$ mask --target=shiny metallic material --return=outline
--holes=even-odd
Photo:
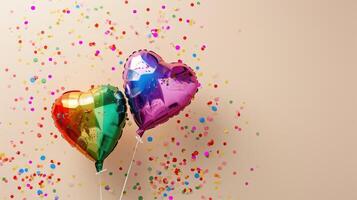
[[[54,119],[56,127],[59,129],[64,139],[68,141],[72,146],[76,148],[87,157],[95,162],[97,172],[100,172],[103,168],[103,163],[106,157],[113,151],[121,136],[126,120],[126,101],[123,94],[115,87],[108,85],[103,86],[99,86],[89,90],[88,92],[72,91],[65,92],[62,96],[57,99],[53,105],[52,110],[52,118]]]

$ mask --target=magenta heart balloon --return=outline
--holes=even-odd
[[[178,114],[182,110],[190,103],[195,94],[198,90],[199,84],[193,70],[185,64],[177,62],[173,63],[167,63],[157,54],[151,51],[145,50],[140,50],[133,53],[127,60],[125,64],[125,69],[123,74],[125,93],[128,99],[129,104],[136,123],[139,127],[137,133],[141,138],[145,131],[165,122],[171,117]]]

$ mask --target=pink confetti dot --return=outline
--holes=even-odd
[[[31,8],[31,10],[36,10],[36,6],[33,5],[29,8]]]
[[[207,151],[203,154],[207,157],[209,157],[209,152]]]

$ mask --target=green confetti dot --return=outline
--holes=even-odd
[[[139,195],[138,200],[143,200],[144,199],[141,195],[140,197]]]
[[[33,61],[34,62],[38,62],[38,58],[34,58]]]

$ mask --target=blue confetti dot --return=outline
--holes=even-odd
[[[165,193],[162,195],[165,197],[168,195]]]
[[[184,185],[189,185],[189,182],[187,181],[183,182],[186,184]]]
[[[42,159],[42,161],[46,159],[46,156],[42,155],[40,158],[41,161]]]
[[[20,171],[19,172],[20,174],[24,173],[24,169],[22,168],[18,170]]]
[[[30,80],[31,83],[33,83],[37,80],[33,77],[31,77]]]
[[[50,163],[50,168],[53,169],[57,168],[56,167],[56,165],[52,163],[51,165]]]
[[[119,61],[119,64],[122,65],[123,63],[123,61]]]
[[[211,107],[212,111],[216,112],[218,109],[216,106],[213,106]]]
[[[197,173],[195,173],[194,177],[197,178],[199,178],[201,176]]]
[[[42,190],[37,190],[37,194],[39,195],[43,194]]]
[[[198,54],[194,53],[191,55],[195,58],[198,56],[196,55]]]
[[[152,142],[153,140],[153,139],[150,135],[147,139],[148,142]]]
[[[202,123],[206,122],[205,121],[205,119],[206,118],[203,117],[199,118],[199,122]]]

